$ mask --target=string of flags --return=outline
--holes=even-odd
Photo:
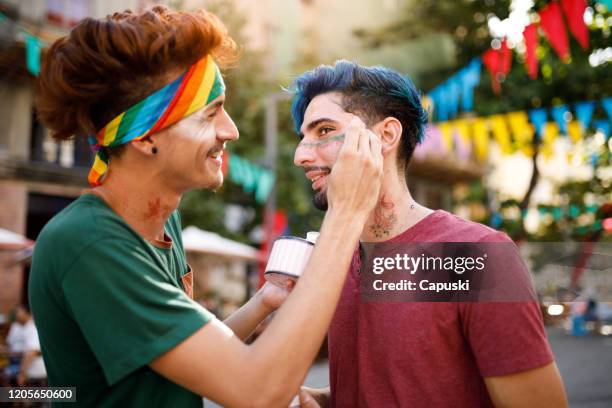
[[[482,65],[484,65],[490,74],[492,89],[498,95],[501,91],[501,84],[512,67],[513,53],[506,38],[492,41],[493,45],[480,56],[475,58],[465,67],[429,92],[424,99],[426,105],[433,104],[432,119],[439,121],[446,121],[457,117],[459,110],[466,112],[472,111],[473,105],[473,96],[474,88],[479,85]],[[562,61],[568,62],[570,58],[568,30],[584,50],[589,47],[589,35],[588,28],[584,20],[584,15],[588,5],[586,0],[552,0],[531,18],[532,23],[524,27],[523,38],[525,46],[525,65],[527,73],[532,80],[537,79],[539,67],[536,50],[541,36],[545,37]],[[612,11],[612,0],[599,1]]]
[[[235,154],[231,154],[225,150],[222,169],[224,176],[228,176],[231,181],[236,184],[242,186],[244,192],[249,193],[254,193],[257,203],[261,204],[267,201],[275,182],[275,176],[273,172],[261,166],[255,164]]]
[[[598,211],[602,210],[606,211],[607,204],[601,206],[595,205],[581,206],[574,204],[562,206],[538,205],[536,210],[539,218],[548,218],[554,221],[558,221],[562,219],[574,220],[579,220],[583,214],[590,214],[595,215]],[[575,232],[580,235],[601,231],[612,231],[612,218],[595,219],[593,222],[588,222],[583,225],[579,225],[575,228]],[[494,228],[500,228],[504,221],[516,221],[517,217],[508,216],[502,208],[501,212],[494,212],[491,214],[490,223]],[[524,209],[517,215],[523,220],[528,217],[530,209]]]
[[[414,153],[416,158],[422,158],[431,153],[452,153],[460,159],[466,160],[473,154],[479,161],[485,161],[489,154],[489,143],[491,139],[495,141],[503,154],[508,155],[520,150],[527,156],[533,156],[533,141],[536,137],[541,143],[541,150],[545,158],[552,156],[552,145],[559,135],[567,135],[574,144],[582,140],[590,129],[603,134],[606,141],[610,139],[612,118],[612,97],[607,97],[599,101],[602,109],[609,119],[593,119],[594,113],[598,105],[596,101],[584,101],[573,104],[573,114],[568,105],[564,104],[549,108],[540,108],[527,111],[519,111],[482,117],[465,118],[442,122],[428,124],[424,141],[417,148]]]
[[[0,12],[0,25],[10,25],[18,35],[23,37],[25,43],[26,59],[26,65],[27,69],[32,75],[37,76],[40,72],[40,66],[41,52],[46,43],[38,37],[25,28],[17,24],[2,12]],[[10,34],[13,30],[7,30]]]

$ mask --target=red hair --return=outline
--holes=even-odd
[[[203,10],[193,13],[171,11],[160,5],[138,15],[128,10],[102,19],[86,18],[73,28],[68,36],[58,39],[43,55],[37,89],[36,106],[39,117],[50,130],[53,137],[62,140],[75,136],[92,135],[112,119],[136,103],[168,83],[205,55],[212,54],[218,64],[223,66],[236,60],[236,46],[222,22],[214,15]]]

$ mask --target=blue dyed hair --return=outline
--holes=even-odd
[[[369,128],[386,117],[395,117],[402,125],[402,133],[398,156],[398,162],[404,166],[408,164],[416,146],[424,138],[424,127],[428,119],[428,114],[422,106],[419,93],[410,79],[391,69],[382,66],[364,67],[350,61],[340,60],[333,66],[323,65],[302,74],[294,81],[289,91],[294,94],[291,110],[296,132],[300,134],[305,112],[312,99],[321,94],[338,91],[342,96],[341,106],[344,110],[359,115]]]

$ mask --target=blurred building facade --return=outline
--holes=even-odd
[[[0,24],[0,137],[0,227],[35,240],[42,228],[49,219],[75,199],[86,186],[86,177],[92,156],[86,144],[80,140],[60,143],[51,139],[47,130],[38,120],[34,111],[34,77],[27,71],[24,30],[36,36],[47,45],[66,33],[80,19],[87,16],[101,17],[118,10],[129,8],[140,9],[155,2],[139,0],[1,0],[0,11],[7,17]],[[4,314],[17,304],[27,301],[27,279],[29,272],[28,266],[2,264],[0,268],[0,314]]]

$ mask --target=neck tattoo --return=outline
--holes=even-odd
[[[374,222],[369,228],[376,238],[383,238],[390,235],[397,222],[397,215],[395,211],[395,204],[383,194],[381,197],[379,204],[374,211]]]

